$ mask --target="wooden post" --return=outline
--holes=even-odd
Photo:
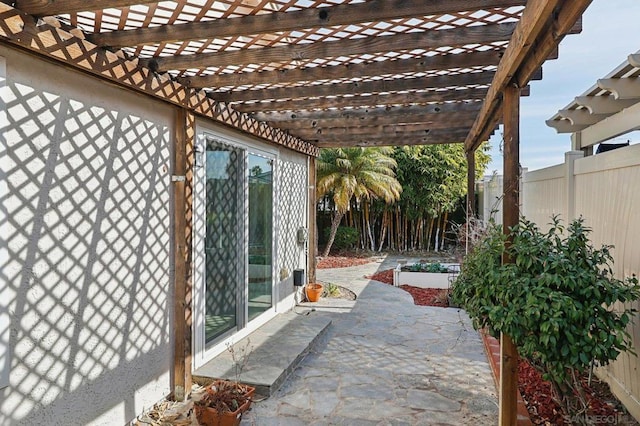
[[[469,219],[475,216],[475,150],[471,150],[466,152],[467,158],[467,224],[469,221]]]
[[[317,214],[316,201],[316,157],[309,157],[308,184],[308,256],[308,279],[310,283],[316,282],[316,267],[317,245],[317,223],[316,218]]]
[[[519,153],[519,114],[520,92],[519,88],[510,85],[505,88],[503,104],[504,134],[504,167],[503,229],[506,234],[510,228],[518,224],[519,218],[519,184],[520,176]],[[501,334],[501,365],[499,398],[500,398],[499,426],[515,426],[517,419],[517,405],[518,379],[517,372],[518,358],[517,349],[509,336]],[[502,263],[511,263],[512,259],[503,252]],[[506,246],[508,247],[511,241],[507,239]]]
[[[174,208],[173,234],[174,246],[174,354],[173,394],[176,401],[183,401],[189,394],[191,390],[191,300],[191,205],[188,200],[192,199],[193,179],[192,168],[188,166],[190,162],[188,152],[193,152],[193,115],[181,107],[176,111],[174,145],[174,161],[172,177]],[[186,179],[189,172],[191,177]]]
[[[185,369],[185,394],[188,398],[192,389],[192,362],[193,350],[192,339],[193,309],[193,273],[194,269],[193,260],[193,221],[195,158],[196,124],[195,116],[191,110],[185,110],[186,136],[185,142],[186,160],[185,202],[185,245],[186,249],[185,254],[186,263],[185,296],[185,308],[184,312],[185,324],[185,353],[184,363]]]
[[[466,151],[467,161],[467,197],[466,216],[465,249],[465,253],[469,254],[470,244],[471,222],[475,215],[475,150]]]

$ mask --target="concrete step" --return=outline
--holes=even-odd
[[[242,363],[243,350],[250,354],[239,376],[240,382],[256,387],[256,393],[262,396],[269,397],[278,389],[309,352],[312,347],[327,330],[331,324],[331,319],[326,314],[312,312],[308,315],[299,315],[292,312],[288,312],[277,316],[256,330],[246,338],[236,342],[233,346],[238,363]],[[203,366],[196,370],[193,375],[195,379],[202,378],[218,378],[236,380],[235,362],[230,351],[226,350]]]

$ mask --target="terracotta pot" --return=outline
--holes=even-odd
[[[195,413],[199,424],[203,426],[239,426],[243,413],[249,409],[251,405],[253,395],[256,389],[252,387],[248,387],[247,396],[250,398],[236,410],[232,412],[225,412],[219,413],[215,408],[204,406],[195,405]]]
[[[323,292],[323,286],[320,284],[314,283],[310,283],[305,286],[305,293],[308,301],[311,302],[317,302],[320,298]]]

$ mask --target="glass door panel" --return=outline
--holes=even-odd
[[[238,313],[244,311],[240,296],[244,287],[244,269],[241,260],[244,256],[243,242],[244,228],[242,205],[243,196],[244,158],[243,151],[216,141],[208,140],[206,148],[206,203],[205,268],[205,341],[207,345],[230,330],[234,330],[243,322]]]
[[[273,160],[249,153],[249,187],[248,218],[249,230],[248,275],[249,279],[248,286],[248,319],[251,320],[267,310],[273,305],[272,291],[273,285],[273,190]]]

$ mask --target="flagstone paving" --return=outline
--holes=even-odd
[[[392,286],[369,280],[363,277],[395,266],[396,259],[388,258],[381,262],[353,267],[318,271],[318,281],[337,283],[355,292],[359,297],[351,305],[341,302],[335,310],[330,299],[300,309],[317,308],[309,315],[330,315],[333,322],[329,330],[282,387],[268,399],[254,403],[252,410],[245,414],[242,425],[490,425],[497,424],[497,399],[489,365],[478,333],[474,331],[466,314],[458,309],[416,306],[408,293]]]

